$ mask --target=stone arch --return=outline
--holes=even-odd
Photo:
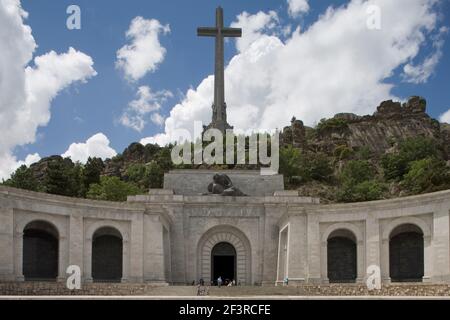
[[[66,276],[65,272],[68,264],[68,249],[69,251],[67,217],[57,216],[30,211],[20,213],[15,223],[14,232],[15,243],[14,248],[15,256],[14,261],[15,267],[14,267],[16,279],[18,281],[24,281],[23,269],[24,231],[27,225],[36,221],[44,222],[54,227],[58,235],[58,274],[57,281],[63,281]]]
[[[430,278],[431,265],[432,261],[431,256],[431,230],[425,221],[417,217],[401,217],[390,222],[384,229],[382,235],[382,253],[381,257],[382,265],[382,276],[385,282],[398,281],[428,281]],[[415,261],[417,269],[422,269],[419,271],[415,272],[416,276],[409,279],[399,276],[395,269],[397,267],[392,265],[397,263],[392,261],[391,262],[392,255],[398,254],[399,246],[401,246],[406,240],[409,244],[412,240],[416,245],[415,260],[407,256],[407,260]],[[418,235],[415,239],[396,237],[403,234],[409,234],[408,230]],[[424,275],[421,280],[418,275],[419,273]],[[391,270],[393,273],[394,278],[391,278]],[[395,249],[398,252],[390,252]],[[390,241],[394,238],[394,243]]]
[[[389,272],[391,281],[398,282],[422,282],[424,274],[424,239],[422,230],[418,226],[411,224],[402,224],[398,226],[391,232],[389,242]]]
[[[351,223],[335,223],[328,227],[325,231],[322,237],[322,242],[326,242],[329,238],[332,233],[337,231],[340,230],[347,230],[353,234],[356,239],[357,243],[359,241],[363,241],[363,237],[362,233],[359,228],[355,225]]]
[[[205,280],[208,284],[211,280],[211,256],[213,248],[218,244],[224,242],[232,245],[236,251],[236,280],[242,284],[251,284],[251,247],[250,242],[245,234],[235,227],[226,225],[210,228],[200,239],[197,246],[198,267],[197,272],[198,278]]]
[[[122,275],[121,282],[125,282],[128,280],[129,272],[129,233],[125,225],[117,221],[104,221],[100,220],[92,223],[87,227],[85,235],[86,239],[85,241],[84,260],[84,277],[87,282],[94,282],[92,271],[93,267],[93,248],[95,237],[97,232],[103,230],[114,230],[116,237],[121,237],[122,243]]]
[[[116,228],[108,227],[103,227],[96,230],[93,235],[92,242],[92,276],[94,281],[101,282],[120,282],[123,275],[123,239],[121,233]]]
[[[382,240],[389,240],[390,237],[392,232],[398,227],[402,225],[407,225],[409,224],[414,225],[421,229],[421,230],[423,234],[424,238],[431,237],[431,231],[428,225],[422,219],[415,217],[404,217],[393,220],[389,223],[383,232]]]
[[[60,258],[59,255],[59,233],[57,228],[53,223],[43,220],[34,220],[27,223],[23,228],[23,234],[22,269],[25,280],[46,280],[44,281],[52,280],[56,281],[59,273],[58,271]]]
[[[364,237],[362,231],[355,224],[349,223],[335,223],[328,227],[323,234],[321,239],[322,243],[321,248],[321,271],[323,282],[361,282],[364,277]],[[335,256],[343,253],[347,256],[347,260],[343,260],[335,259]],[[348,271],[349,267],[351,272]],[[338,270],[341,269],[342,273]]]

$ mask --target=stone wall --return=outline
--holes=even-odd
[[[282,175],[262,176],[258,170],[241,170],[221,170],[220,173],[227,174],[232,181],[233,185],[249,196],[269,196],[274,195],[275,192],[284,190],[284,181]],[[199,195],[208,193],[208,185],[213,181],[213,177],[216,172],[211,170],[175,170],[165,174],[164,180],[164,189],[172,190],[178,195]]]

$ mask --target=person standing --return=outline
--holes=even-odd
[[[217,278],[217,282],[219,289],[222,285],[222,281],[223,283],[221,276],[219,276],[218,280]]]

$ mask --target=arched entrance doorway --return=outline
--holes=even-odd
[[[236,280],[236,251],[233,245],[226,242],[222,242],[215,245],[211,253],[212,278],[216,284],[218,278],[221,277],[225,284],[231,281]]]
[[[337,230],[329,236],[327,244],[327,262],[328,278],[330,283],[346,283],[355,282],[357,277],[357,248],[356,239],[352,232],[345,230]]]
[[[392,282],[422,282],[424,275],[424,238],[422,230],[418,227],[412,224],[405,224],[394,229],[390,236],[389,247],[390,277]]]
[[[123,244],[122,237],[119,231],[113,228],[105,227],[97,230],[93,235],[92,250],[92,276],[94,282],[120,282],[122,278],[123,258]]]
[[[227,225],[221,225],[212,228],[205,232],[198,241],[197,248],[197,279],[202,279],[207,283],[214,280],[217,280],[214,271],[214,264],[213,257],[218,255],[212,251],[219,252],[219,248],[223,248],[221,244],[215,251],[214,249],[218,244],[225,243],[231,245],[233,249],[233,251],[228,247],[225,252],[225,256],[230,256],[234,254],[235,258],[234,271],[234,278],[236,284],[247,285],[252,284],[252,271],[251,260],[252,262],[251,246],[247,237],[244,233],[233,226]],[[221,275],[223,279],[226,276]],[[219,266],[218,262],[215,266]]]
[[[23,237],[23,274],[26,281],[56,281],[58,274],[58,260],[59,238],[58,232],[54,226],[47,222],[41,221],[35,221],[30,223],[24,228]]]

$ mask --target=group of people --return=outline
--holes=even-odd
[[[209,287],[215,285],[214,281],[211,281],[210,286],[205,286],[205,282],[204,279],[200,279],[197,286],[197,295],[201,296],[208,295],[209,293]],[[227,279],[223,280],[221,276],[219,276],[216,281],[217,285],[219,288],[223,286],[231,287],[233,286],[240,285],[240,281],[237,285],[235,280],[231,280]],[[195,280],[192,284],[194,286],[195,284]]]
[[[219,278],[217,280],[217,285],[219,288],[223,285],[224,286],[233,287],[231,286],[236,286],[236,281],[234,280],[230,280],[226,279],[225,282],[219,275]]]

